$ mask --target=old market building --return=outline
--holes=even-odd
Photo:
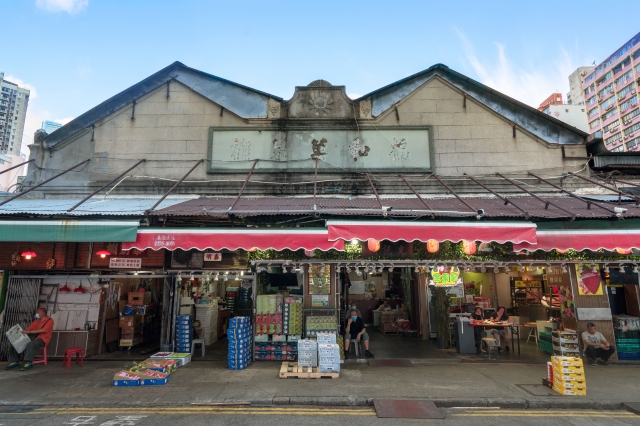
[[[66,331],[88,331],[83,338],[100,353],[118,338],[112,323],[119,311],[113,289],[99,290],[102,284],[118,281],[133,290],[140,285],[153,289],[157,318],[153,333],[165,345],[173,345],[172,316],[181,310],[179,299],[168,294],[191,280],[217,285],[216,296],[225,297],[227,281],[261,293],[286,275],[300,271],[306,316],[321,310],[341,321],[346,303],[356,303],[371,323],[377,299],[387,296],[396,304],[404,303],[411,331],[423,340],[434,336],[435,328],[430,317],[428,284],[439,271],[459,271],[465,286],[471,289],[450,300],[464,312],[466,300],[494,309],[500,303],[525,322],[559,317],[566,327],[583,331],[587,321],[594,321],[609,340],[614,341],[613,315],[638,316],[637,257],[640,209],[632,189],[637,183],[604,179],[591,173],[585,133],[439,64],[356,99],[349,99],[344,88],[320,79],[296,88],[292,98],[287,100],[175,63],[93,108],[51,134],[36,133],[27,174],[15,196],[0,202],[1,228],[0,268],[5,270],[3,290],[7,316],[12,311],[11,283],[32,286],[32,299],[53,303],[54,295],[73,278],[77,288],[102,294],[99,304],[78,323],[67,323]],[[608,287],[583,296],[581,272],[596,272],[602,282],[615,276],[621,286],[613,299]],[[330,281],[329,299],[313,298],[306,283],[318,274]],[[20,255],[28,251],[38,255],[29,260]]]

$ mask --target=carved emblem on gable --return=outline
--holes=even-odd
[[[271,114],[272,118],[279,118],[280,114],[280,103],[274,100],[269,99],[269,111]]]
[[[328,115],[333,108],[334,101],[332,96],[329,91],[313,91],[309,93],[309,97],[308,104],[311,112],[317,115]]]
[[[366,99],[361,101],[360,101],[359,105],[360,109],[360,114],[361,118],[371,118],[371,101],[370,99]]]

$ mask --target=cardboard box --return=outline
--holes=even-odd
[[[566,380],[558,380],[556,377],[554,380],[554,384],[565,389],[586,389],[586,382],[584,381]]]
[[[317,352],[315,351],[298,351],[298,359],[317,359]]]
[[[339,360],[337,363],[329,364],[322,364],[318,367],[318,371],[321,373],[339,373],[340,371],[340,365]]]
[[[151,292],[128,292],[128,305],[147,305],[151,303]]]
[[[130,334],[139,333],[140,331],[140,327],[138,326],[126,326],[124,327],[120,327],[121,333],[122,334]]]
[[[323,343],[319,343],[318,346],[318,352],[319,356],[335,356],[339,357],[340,355],[340,346],[334,343],[333,344]]]
[[[320,366],[330,364],[339,364],[340,362],[340,358],[339,353],[338,355],[326,356],[319,356],[319,362]]]
[[[169,359],[148,359],[139,364],[144,368],[148,370],[152,370],[170,374],[176,370],[180,361]]]
[[[317,334],[317,343],[320,344],[335,344],[336,342],[336,334],[334,333],[326,333],[322,332]]]
[[[297,343],[298,351],[317,351],[318,347],[318,343],[316,341],[312,340],[305,339],[303,340],[299,340]]]
[[[138,338],[128,338],[126,339],[120,339],[119,341],[119,345],[122,346],[134,346],[140,343]]]
[[[298,366],[305,367],[316,367],[318,366],[318,362],[317,358],[307,359],[300,359],[298,356]]]
[[[553,390],[563,395],[574,396],[586,396],[586,387],[580,388],[581,387],[572,388],[568,389],[563,387],[555,382],[554,381]]]
[[[124,328],[138,327],[141,323],[141,318],[138,316],[128,316],[124,317],[120,317],[119,322],[119,326],[121,329]]]
[[[584,373],[561,373],[554,369],[553,373],[554,381],[571,381],[586,382],[586,377]]]
[[[559,366],[560,368],[565,367],[583,367],[583,360],[578,357],[568,357],[556,356],[552,356],[551,359],[553,364]]]
[[[145,370],[139,373],[140,379],[140,386],[157,385],[163,385],[167,383],[169,379],[170,375],[166,373],[161,372],[152,370]]]
[[[136,386],[140,385],[140,376],[125,370],[115,373],[112,383],[113,386]]]

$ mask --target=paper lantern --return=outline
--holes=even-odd
[[[21,255],[23,257],[27,260],[29,260],[36,257],[36,253],[32,251],[29,248],[29,250],[22,252]]]
[[[368,249],[372,252],[377,252],[380,248],[380,241],[373,239],[368,239],[367,241]]]
[[[559,254],[565,254],[569,251],[567,250],[555,249],[555,251]]]
[[[426,247],[428,252],[430,253],[434,253],[438,252],[439,248],[439,243],[438,241],[433,239],[429,239],[426,243]]]
[[[463,252],[468,255],[472,255],[476,253],[476,246],[475,241],[462,240],[462,244],[463,248]]]
[[[106,258],[106,256],[110,256],[111,254],[108,250],[104,249],[100,250],[99,249],[96,253],[96,255],[100,256],[102,258]]]
[[[627,255],[631,253],[631,252],[630,248],[629,250],[620,248],[616,248],[615,251],[619,254],[623,255]]]
[[[315,250],[304,250],[305,255],[308,257],[314,257],[315,255]]]

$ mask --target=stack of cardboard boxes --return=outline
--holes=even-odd
[[[318,371],[321,373],[339,373],[340,371],[341,352],[340,347],[336,342],[336,333],[317,333],[318,353]]]
[[[176,315],[175,342],[175,351],[181,353],[191,353],[191,346],[193,338],[193,316],[189,315]]]
[[[129,292],[127,298],[127,302],[122,312],[125,315],[120,317],[119,323],[120,331],[119,346],[131,347],[140,344],[146,338],[142,334],[144,328],[144,333],[149,334],[150,330],[150,317],[146,315],[148,306],[151,302],[151,292]]]
[[[143,316],[135,315],[130,316],[126,316],[120,317],[119,321],[120,335],[119,346],[137,346],[140,342],[140,337],[141,323]]]
[[[552,374],[553,390],[563,395],[586,396],[586,381],[582,359],[577,357],[551,356]]]
[[[553,353],[558,356],[577,357],[581,356],[580,355],[578,335],[576,331],[567,329],[563,331],[552,331],[552,339]]]
[[[298,357],[298,366],[303,367],[318,367],[318,342],[314,340],[305,339],[297,341]]]
[[[227,329],[228,347],[228,369],[233,370],[243,370],[251,363],[252,343],[252,329],[249,317],[234,317],[229,320],[229,328]]]

